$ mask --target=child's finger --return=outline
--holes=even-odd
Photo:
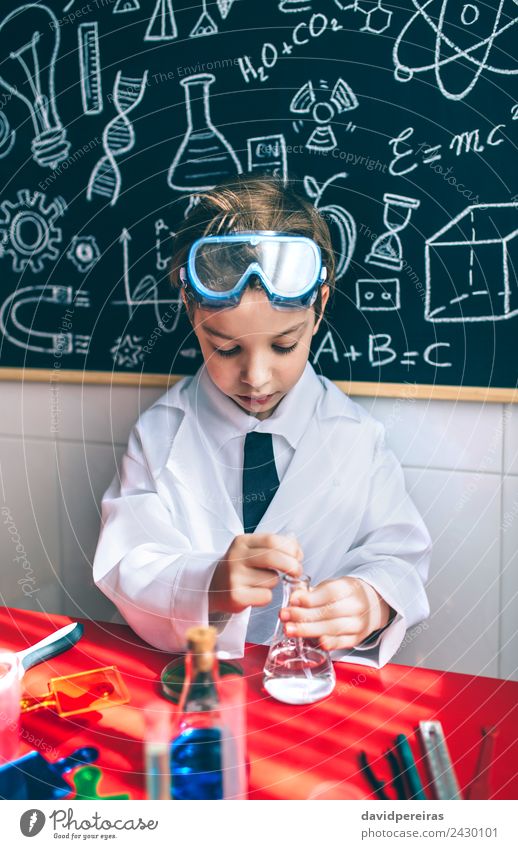
[[[298,590],[294,591],[291,597],[291,601],[295,605],[308,608],[320,607],[348,597],[352,594],[354,590],[353,586],[344,580],[339,581],[334,580],[324,582],[313,588],[310,593],[303,590]]]
[[[356,617],[342,617],[337,619],[325,620],[320,620],[313,622],[303,622],[295,623],[290,621],[285,624],[284,629],[288,636],[299,637],[318,638],[324,636],[346,636],[357,635],[363,628],[363,623]]]
[[[293,577],[298,577],[302,571],[301,562],[294,557],[272,549],[253,549],[249,556],[243,559],[246,566],[255,569],[269,569],[289,575]]]
[[[346,600],[340,599],[317,607],[289,606],[280,610],[279,616],[282,621],[303,622],[309,622],[332,619],[340,617],[354,615],[355,611],[347,608]]]
[[[255,548],[257,547],[271,549],[297,558],[302,559],[303,553],[301,548],[294,535],[289,536],[278,534],[254,534],[246,536],[250,548]]]

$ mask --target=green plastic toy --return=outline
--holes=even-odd
[[[76,792],[75,800],[95,800],[99,799],[110,800],[127,800],[131,798],[128,793],[118,795],[102,796],[97,793],[97,788],[103,774],[101,768],[88,766],[80,768],[76,771],[72,779]]]

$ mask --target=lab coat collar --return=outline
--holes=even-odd
[[[279,405],[275,413],[294,390],[299,389],[294,395],[304,410],[304,390],[313,383],[319,390],[310,418],[302,417],[303,424],[297,436],[295,424],[290,438],[297,438],[299,446],[280,486],[257,528],[257,532],[270,532],[281,533],[286,522],[293,531],[293,503],[300,498],[319,498],[319,486],[327,487],[337,465],[337,458],[327,434],[323,430],[323,421],[337,417],[360,421],[357,405],[329,381],[318,377],[309,362],[301,379]],[[183,410],[184,415],[173,441],[165,467],[182,485],[234,535],[243,534],[243,526],[222,480],[218,464],[211,461],[209,444],[196,415],[196,400],[200,371],[192,378],[174,387],[158,402]],[[263,432],[278,432],[265,427],[275,414],[262,422],[235,407],[245,426],[241,433],[254,429]],[[286,415],[297,419],[297,409],[289,405]],[[204,451],[208,456],[205,464],[200,456]],[[280,422],[285,412],[281,410],[276,421]],[[193,474],[194,465],[201,470],[199,474]],[[301,485],[306,491],[302,494]]]
[[[189,392],[191,407],[195,410],[196,420],[201,419],[204,427],[210,434],[210,441],[219,451],[230,439],[242,436],[250,431],[277,434],[285,438],[294,450],[306,429],[321,395],[325,391],[313,368],[308,362],[301,376],[297,382],[279,403],[271,416],[263,420],[248,414],[222,392],[214,383],[205,368],[200,369]]]

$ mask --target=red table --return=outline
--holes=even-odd
[[[391,664],[380,670],[354,664],[336,663],[337,687],[330,698],[311,706],[287,706],[274,701],[261,688],[261,673],[267,649],[261,646],[249,646],[242,661],[248,685],[248,752],[251,763],[249,799],[305,799],[326,781],[340,784],[346,798],[352,787],[357,798],[374,799],[356,761],[360,750],[365,750],[376,773],[390,781],[389,767],[382,755],[399,733],[407,734],[423,780],[425,775],[414,730],[420,720],[437,719],[442,722],[461,788],[468,784],[475,768],[483,725],[499,724],[492,775],[492,799],[518,799],[518,683]],[[48,709],[24,716],[20,754],[37,747],[51,762],[81,746],[94,745],[101,751],[97,764],[105,773],[98,791],[104,796],[128,791],[133,799],[144,799],[143,754],[144,718],[142,707],[160,692],[158,682],[160,671],[172,656],[144,644],[128,627],[85,620],[85,635],[73,649],[28,671],[23,686],[33,695],[45,692],[49,678],[115,663],[122,673],[131,695],[130,704],[80,716],[61,718]],[[0,646],[20,651],[70,621],[68,617],[0,608]]]

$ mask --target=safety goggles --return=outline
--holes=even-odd
[[[187,266],[180,269],[180,278],[185,289],[191,289],[194,299],[201,305],[208,308],[233,307],[239,303],[244,288],[250,277],[255,276],[260,280],[274,308],[307,308],[313,304],[317,296],[318,287],[326,280],[327,272],[322,262],[320,249],[312,239],[302,236],[278,233],[273,231],[255,231],[223,235],[211,235],[196,240],[189,250]]]

